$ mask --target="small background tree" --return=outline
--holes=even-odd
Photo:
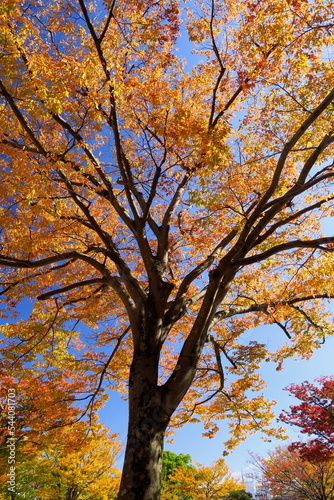
[[[301,433],[314,438],[305,442],[294,442],[289,447],[290,450],[297,450],[301,457],[305,458],[310,461],[318,461],[322,462],[326,459],[332,459],[334,454],[334,377],[325,377],[319,377],[316,381],[316,385],[306,381],[301,384],[292,384],[286,389],[301,402],[299,405],[291,405],[289,411],[285,411],[280,415],[280,419],[284,422],[299,428]]]
[[[296,450],[290,450],[287,448],[278,447],[273,452],[269,453],[267,458],[256,460],[255,464],[261,475],[260,480],[266,487],[274,498],[281,499],[287,498],[297,500],[333,500],[334,496],[334,463],[331,461],[315,462],[310,462],[301,457]]]

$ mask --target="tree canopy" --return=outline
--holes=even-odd
[[[27,430],[24,436],[17,434],[15,444],[16,449],[14,465],[15,479],[9,489],[9,484],[7,443],[4,439],[0,444],[0,499],[24,498],[30,500],[110,500],[116,498],[120,479],[120,471],[115,466],[115,461],[121,447],[116,435],[109,434],[109,429],[96,422],[78,422],[70,426],[52,429],[39,436],[34,432]]]
[[[301,457],[305,458],[310,461],[318,461],[322,462],[326,459],[333,459],[334,451],[334,377],[321,377],[316,380],[317,385],[310,383],[306,381],[300,384],[292,384],[287,388],[291,394],[302,402],[298,405],[291,405],[289,410],[283,412],[280,416],[281,420],[299,428],[301,433],[306,435],[311,438],[306,442],[295,442],[290,445],[290,449],[298,451]]]
[[[258,370],[263,361],[274,360],[279,370],[286,356],[309,357],[332,331],[328,301],[334,297],[333,268],[334,235],[326,233],[321,221],[333,215],[333,188],[333,0],[279,0],[240,0],[197,2],[122,0],[3,0],[0,7],[0,223],[1,302],[3,319],[14,317],[21,302],[32,307],[30,316],[2,326],[1,373],[17,382],[23,370],[49,391],[47,397],[38,400],[49,427],[76,421],[78,415],[60,409],[74,404],[86,416],[92,415],[107,399],[106,389],[117,390],[129,399],[129,427],[119,500],[158,500],[160,487],[163,438],[168,427],[203,419],[208,437],[214,435],[219,419],[229,418],[231,437],[225,446],[227,451],[260,427],[272,436],[270,405],[261,394],[264,384]],[[274,354],[254,336],[251,341],[242,334],[259,325],[274,325],[273,334],[286,340]],[[196,58],[190,70],[178,52],[180,34],[194,47]]]
[[[229,500],[252,500],[252,494],[243,489],[239,490],[233,490],[229,491],[226,497]]]
[[[173,452],[169,451],[163,451],[162,475],[162,481],[168,481],[170,477],[176,468],[182,467],[186,469],[191,467],[192,459],[189,454],[182,454],[182,453],[178,455]]]
[[[200,464],[192,464],[190,455],[186,455],[182,454],[178,455],[168,451],[163,453],[163,478],[161,496],[161,500],[222,500],[223,498],[230,499],[244,499],[248,500],[252,497],[242,489],[243,485],[233,478],[224,460],[221,459],[215,462],[213,466],[204,466]]]
[[[332,500],[334,496],[333,480],[334,478],[334,466],[333,462],[326,461],[314,463],[308,461],[301,457],[296,450],[289,451],[287,447],[278,447],[275,451],[271,452],[268,457],[257,461],[257,467],[261,473],[261,480],[264,486],[273,497],[278,499],[282,498],[318,500]]]

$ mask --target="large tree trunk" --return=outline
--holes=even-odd
[[[132,430],[130,422],[125,458],[118,500],[159,500],[160,496],[161,480],[161,471],[164,433],[165,429],[156,429],[149,418],[142,418],[142,427],[132,423]]]
[[[161,389],[157,384],[157,367],[156,356],[144,356],[136,356],[132,364],[129,385],[129,417],[127,442],[121,484],[117,500],[158,500],[160,496],[162,459],[164,434],[170,418],[170,412],[163,405],[161,399]]]
[[[129,376],[129,413],[127,443],[118,500],[160,500],[163,445],[164,435],[172,415],[189,388],[194,376],[199,355],[197,344],[191,342],[183,348],[185,360],[184,366],[177,366],[166,384],[158,386],[160,353],[162,345],[161,323],[165,308],[165,299],[169,295],[158,289],[157,294],[160,298],[159,303],[151,296],[146,306],[145,314],[139,316],[132,326],[134,343],[134,353]]]

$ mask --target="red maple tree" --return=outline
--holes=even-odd
[[[332,458],[334,453],[334,377],[323,376],[315,380],[320,385],[314,385],[307,381],[300,384],[292,384],[286,388],[293,395],[302,402],[298,405],[294,405],[290,406],[290,411],[285,411],[280,415],[280,419],[285,422],[296,426],[300,428],[302,434],[315,437],[307,442],[294,442],[289,447],[290,450],[297,450],[302,458],[312,461],[321,461]]]

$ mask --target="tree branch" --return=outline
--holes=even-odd
[[[91,406],[93,410],[94,399],[95,400],[102,386],[103,381],[106,373],[111,362],[120,346],[123,339],[127,334],[130,330],[130,326],[128,326],[121,335],[117,337],[117,339],[116,344],[111,353],[102,370],[100,374],[99,381],[95,390],[93,394],[91,394],[91,398],[87,406],[86,412],[89,408]]]
[[[109,9],[109,11],[108,16],[106,20],[105,25],[98,39],[99,43],[100,44],[101,44],[109,27],[110,23],[114,16],[114,14],[113,13],[116,2],[116,0],[113,0]]]
[[[17,106],[13,98],[7,90],[2,81],[0,79],[0,89],[2,94],[5,98],[7,102],[12,110],[15,116],[23,129],[27,134],[30,139],[36,147],[39,153],[47,157],[47,152],[44,147],[41,143],[37,138],[35,134],[30,127],[27,122],[23,115]]]
[[[317,249],[329,252],[332,252],[334,249],[321,246],[330,243],[334,243],[334,237],[325,237],[312,240],[295,240],[285,243],[274,246],[268,250],[258,254],[248,257],[237,259],[234,261],[234,265],[243,266],[262,261],[273,255],[277,254],[281,252],[296,248],[310,248]]]
[[[223,366],[221,360],[220,354],[220,350],[224,350],[222,348],[212,335],[211,336],[210,334],[209,339],[213,345],[215,354],[218,371],[220,379],[220,386],[219,390],[224,388],[225,382],[225,378]]]
[[[279,158],[269,187],[261,199],[253,213],[249,218],[248,222],[240,235],[240,240],[243,241],[250,228],[255,222],[265,208],[267,202],[274,193],[277,187],[287,158],[292,149],[316,120],[327,108],[333,100],[334,96],[334,87],[310,115],[304,121],[291,138],[284,146],[281,154]]]
[[[106,280],[104,278],[100,279],[96,278],[97,279],[84,280],[80,282],[70,284],[70,285],[50,291],[40,295],[36,298],[39,300],[46,300],[55,295],[57,295],[65,293],[70,290],[86,286],[93,284],[102,283],[106,283]]]
[[[211,110],[209,120],[209,127],[208,125],[209,132],[214,126],[213,124],[216,105],[217,92],[219,88],[220,83],[225,73],[226,69],[222,61],[216,42],[213,29],[214,13],[214,0],[211,0],[211,4],[210,27],[210,33],[213,49],[218,62],[220,67],[220,71],[213,91],[212,97]]]
[[[264,241],[279,228],[290,223],[299,218],[303,215],[321,207],[324,204],[330,201],[334,200],[334,196],[327,198],[322,200],[301,210],[278,222],[274,224],[262,235],[260,235],[253,245],[253,247],[257,246]]]

